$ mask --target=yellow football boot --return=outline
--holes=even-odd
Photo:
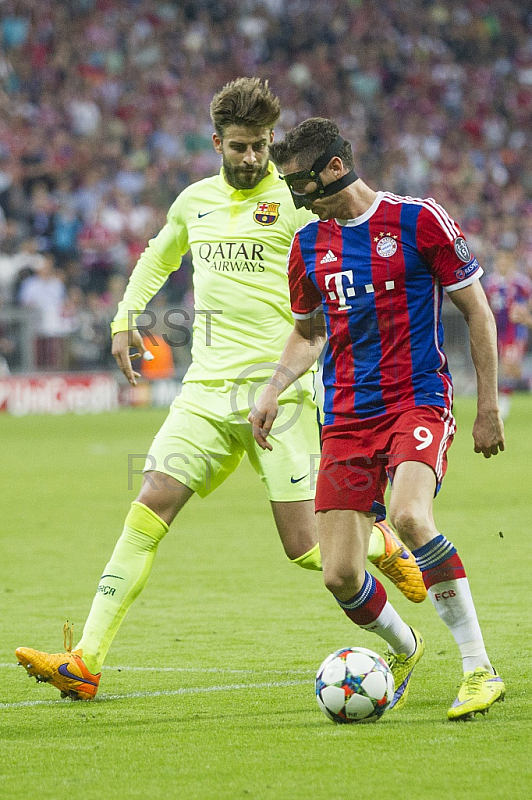
[[[466,672],[457,696],[447,714],[449,720],[468,720],[473,718],[476,713],[485,714],[495,702],[504,700],[505,692],[505,686],[501,678],[496,672],[492,674],[488,669],[478,668],[473,671]]]
[[[412,674],[414,668],[423,655],[425,648],[424,640],[419,632],[411,628],[416,644],[416,648],[413,654],[408,657],[404,654],[395,654],[389,651],[386,657],[386,660],[394,678],[395,692],[389,708],[399,709],[405,706],[410,686],[410,681]]]

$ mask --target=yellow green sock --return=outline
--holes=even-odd
[[[377,526],[373,526],[370,538],[368,552],[368,559],[373,562],[385,553],[385,542],[383,533]]]
[[[322,570],[321,556],[318,543],[311,550],[295,559],[291,559],[291,562],[305,569],[320,571]],[[377,527],[373,526],[369,542],[368,559],[373,562],[385,553],[385,545],[384,536],[381,530]]]
[[[82,637],[75,649],[82,649],[84,662],[90,671],[97,674],[100,670],[109,648],[130,605],[144,587],[149,576],[158,545],[168,530],[168,525],[156,514],[144,504],[134,501],[126,518],[124,528],[101,578],[89,615],[85,624]]]
[[[318,543],[312,549],[295,559],[291,559],[291,562],[305,569],[320,571],[322,570],[321,556]]]

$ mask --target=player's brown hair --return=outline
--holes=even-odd
[[[239,125],[247,127],[272,129],[280,117],[280,103],[278,98],[273,94],[269,88],[267,79],[263,83],[259,77],[250,78],[242,77],[228,83],[214,96],[210,106],[210,115],[216,132],[222,139],[224,128],[230,125]]]
[[[307,119],[294,128],[288,131],[284,139],[270,146],[270,155],[275,164],[280,167],[295,159],[301,169],[309,169],[319,156],[323,154],[334,141],[339,134],[338,126],[331,120],[318,117]],[[354,167],[354,162],[351,144],[345,140],[340,156],[346,168],[350,170]]]

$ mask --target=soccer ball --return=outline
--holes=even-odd
[[[366,648],[357,647],[340,649],[326,658],[319,668],[316,677],[316,696],[319,707],[328,718],[338,723],[373,722],[378,720],[390,705],[394,695],[394,678],[387,664],[380,655]]]

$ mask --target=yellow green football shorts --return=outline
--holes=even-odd
[[[274,451],[263,451],[255,442],[247,416],[267,380],[258,380],[187,382],[170,407],[169,414],[155,437],[146,459],[144,472],[154,470],[169,475],[204,497],[214,490],[237,468],[245,453],[264,484],[269,499],[277,503],[313,499],[320,456],[318,409],[316,404],[313,373],[308,373],[279,397],[280,412],[269,437]]]

